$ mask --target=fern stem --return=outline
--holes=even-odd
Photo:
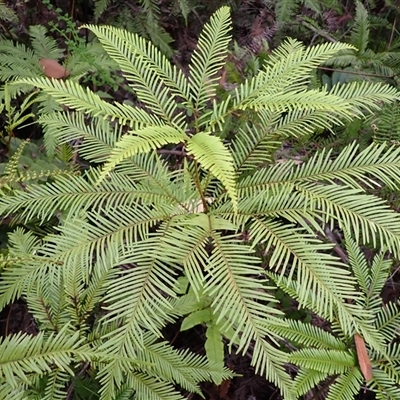
[[[208,213],[208,204],[205,197],[202,189],[200,180],[198,164],[197,160],[194,160],[195,172],[195,183],[198,190],[200,194],[203,206],[204,211],[207,213]]]
[[[389,78],[393,79],[396,75],[391,76],[378,74],[370,73],[355,71],[347,71],[346,69],[345,73],[348,74],[359,75],[376,77],[383,78]],[[318,69],[326,71],[339,72],[343,72],[343,70],[342,69],[338,69],[326,67],[318,67]]]
[[[10,317],[12,313],[12,309],[14,304],[12,302],[9,307],[9,311],[7,316],[5,329],[4,336],[5,338],[9,333],[9,323]]]
[[[300,22],[306,27],[317,34],[323,37],[329,41],[334,43],[338,42],[338,40],[328,34],[324,31],[320,29],[316,28],[312,25],[303,20]]]
[[[183,150],[177,150],[159,149],[161,150],[157,150],[157,154],[175,155],[179,156],[186,157],[188,156],[186,152]]]
[[[395,29],[395,27],[397,23],[397,17],[395,17],[392,27],[392,29],[390,39],[388,43],[388,44],[387,48],[389,52],[390,48],[392,45]]]
[[[343,263],[347,264],[349,263],[349,259],[344,249],[340,246],[338,242],[335,238],[333,233],[329,227],[330,226],[326,226],[325,229],[325,234],[326,236],[331,242],[334,246],[333,247],[334,252],[338,255],[343,262]]]
[[[15,37],[14,36],[7,27],[5,23],[1,20],[0,21],[0,25],[4,30],[9,39],[14,40],[15,40]]]

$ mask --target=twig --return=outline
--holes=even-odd
[[[345,250],[342,249],[335,238],[333,233],[329,227],[330,226],[326,226],[325,228],[325,232],[326,236],[334,245],[333,249],[340,258],[345,264],[348,264],[349,260],[349,259],[345,251]]]
[[[184,156],[182,157],[187,156],[187,153],[183,150],[175,150],[161,149],[156,151],[158,152],[156,153],[161,154],[173,155]]]
[[[13,306],[13,302],[12,304],[10,304],[9,310],[6,321],[5,331],[4,336],[7,336],[8,335],[9,327],[9,323],[12,310]]]
[[[320,30],[316,28],[310,24],[303,20],[300,20],[302,24],[317,34],[334,43],[336,43],[338,40],[334,38],[325,32]]]
[[[0,25],[4,30],[8,36],[10,40],[15,40],[15,38],[8,28],[7,27],[5,23],[1,20],[0,21]]]
[[[393,39],[394,35],[395,26],[397,21],[397,17],[395,17],[392,28],[390,39],[388,45],[388,50],[389,50],[392,44]]]
[[[380,74],[368,73],[360,71],[350,71],[339,69],[332,68],[326,67],[318,67],[318,69],[323,70],[337,72],[342,72],[348,74],[359,75],[376,77],[392,79],[396,76],[395,75],[391,76],[384,75]]]

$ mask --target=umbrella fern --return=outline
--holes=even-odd
[[[355,83],[329,91],[308,88],[314,68],[351,45],[333,43],[307,48],[295,40],[287,40],[271,56],[259,74],[245,81],[221,100],[216,97],[217,75],[226,58],[231,23],[227,6],[217,11],[203,30],[187,76],[177,68],[150,42],[123,30],[107,26],[88,26],[123,72],[138,98],[139,106],[107,102],[72,80],[60,81],[43,78],[27,78],[17,82],[36,87],[70,110],[41,116],[49,150],[79,138],[78,154],[92,165],[80,175],[57,175],[44,184],[28,183],[22,190],[4,188],[0,204],[1,215],[16,215],[25,223],[38,218],[43,224],[56,216],[60,219],[51,233],[39,238],[19,228],[10,235],[9,255],[5,256],[0,291],[3,306],[22,296],[26,298],[39,328],[47,333],[36,338],[23,337],[23,344],[31,342],[37,351],[28,362],[13,363],[14,369],[4,370],[1,392],[12,398],[35,398],[34,392],[63,399],[67,391],[79,390],[68,377],[85,375],[98,390],[100,400],[113,400],[134,394],[139,399],[181,399],[183,390],[198,392],[198,382],[208,379],[220,382],[232,375],[219,364],[177,349],[162,341],[162,328],[193,311],[193,303],[205,299],[218,329],[242,353],[252,348],[254,368],[278,386],[285,399],[295,399],[329,375],[340,375],[331,393],[337,399],[346,382],[350,382],[343,396],[350,396],[362,381],[353,350],[347,350],[347,342],[357,333],[377,352],[374,362],[374,379],[368,384],[396,393],[394,368],[386,360],[399,349],[387,346],[387,338],[392,339],[397,315],[393,307],[370,317],[370,308],[388,266],[377,262],[370,272],[358,258],[356,246],[367,242],[382,245],[398,257],[400,253],[400,218],[385,202],[365,191],[369,184],[373,186],[377,177],[390,187],[399,185],[400,149],[374,144],[361,151],[352,143],[336,157],[323,151],[299,166],[289,160],[276,164],[273,152],[284,139],[307,135],[317,129],[331,129],[398,99],[396,89],[379,84]],[[335,324],[336,336],[286,320],[276,304],[275,292],[278,285],[305,306]],[[332,245],[321,240],[324,226],[333,224],[347,231],[357,267],[353,270],[331,253]],[[306,345],[290,354],[280,349],[281,337]],[[182,154],[172,169],[162,154],[171,150]],[[41,351],[56,345],[65,346],[49,360]],[[301,367],[294,381],[284,366],[289,362]],[[235,131],[226,134],[224,127],[228,120],[235,120]],[[185,278],[192,289],[185,294],[178,287]],[[17,348],[21,358],[28,353],[24,346]],[[9,340],[16,349],[19,338]]]

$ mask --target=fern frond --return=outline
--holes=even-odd
[[[157,46],[166,57],[171,58],[174,53],[170,45],[173,40],[171,36],[167,33],[160,23],[160,15],[159,2],[152,0],[139,0],[141,7],[137,15],[126,18],[118,18],[113,25],[122,26],[129,31],[138,33],[144,37],[149,38],[153,44]],[[95,18],[97,20],[111,2],[111,0],[96,0],[95,7]],[[121,14],[126,14],[132,11],[132,8],[122,6]]]
[[[352,48],[353,49],[347,49],[339,51],[335,56],[328,60],[324,62],[325,67],[326,66],[331,66],[335,68],[343,68],[347,67],[351,65],[356,65],[358,61],[358,58],[356,54],[356,50]]]
[[[274,96],[280,96],[281,102],[285,97],[287,103],[284,107],[285,110],[296,109],[296,102],[290,98],[294,95],[301,99],[300,93],[307,94],[305,90],[312,71],[340,50],[348,49],[349,45],[329,43],[306,48],[299,42],[293,40],[289,40],[276,49],[265,64],[264,69],[251,79],[246,81],[235,89],[235,96],[232,103],[230,95],[226,100],[214,104],[214,108],[209,125],[213,126],[222,123],[227,115],[238,110],[259,106],[263,110],[268,104],[271,110],[282,110],[283,102],[281,107],[274,107],[273,102]],[[320,99],[323,103],[328,100],[328,95],[313,91],[309,98],[316,101],[310,103],[306,110],[315,109],[316,105]],[[338,99],[332,98],[338,109],[342,109]],[[262,101],[256,100],[259,96],[263,97]]]
[[[11,246],[10,253],[11,256],[22,257],[27,254],[31,254],[33,255],[37,253],[41,246],[39,239],[33,235],[30,231],[26,232],[21,228],[17,227],[15,231],[9,234],[9,242]]]
[[[123,136],[116,144],[107,160],[102,172],[100,179],[104,179],[111,170],[122,161],[135,155],[141,153],[147,153],[164,145],[169,144],[177,144],[189,140],[193,141],[197,135],[193,138],[189,139],[186,135],[183,131],[175,129],[176,128],[170,126],[154,127],[144,128]]]
[[[89,279],[86,280],[86,285],[80,296],[80,304],[81,308],[80,311],[83,317],[84,318],[89,317],[91,313],[102,300],[106,294],[107,290],[115,276],[115,271],[113,271],[115,260],[114,254],[111,253],[106,255],[103,259],[97,261],[94,265],[89,276]]]
[[[306,393],[313,388],[327,377],[327,373],[316,370],[308,369],[304,368],[300,368],[293,382],[292,391],[295,395],[298,398]]]
[[[165,261],[183,264],[190,280],[199,292],[204,284],[207,294],[213,298],[213,309],[219,321],[227,319],[226,325],[234,327],[236,335],[240,335],[240,351],[246,351],[248,345],[253,338],[256,342],[253,362],[259,373],[266,374],[268,378],[277,382],[285,382],[282,391],[290,397],[288,393],[289,381],[282,368],[283,355],[278,356],[276,350],[264,340],[264,336],[268,334],[268,321],[280,323],[274,316],[278,311],[265,304],[274,300],[267,293],[262,280],[256,281],[249,279],[248,274],[259,274],[256,259],[248,256],[250,251],[248,246],[241,245],[234,237],[221,237],[213,231],[217,226],[218,220],[208,219],[206,215],[200,215],[195,218],[182,223],[179,219],[177,227],[189,226],[193,223],[198,229],[194,230],[167,230],[167,240],[169,252],[165,255],[167,247],[161,247],[159,256]],[[213,249],[211,259],[207,260],[207,255],[202,249],[209,234],[213,241]],[[207,276],[203,277],[202,268],[206,270]],[[171,255],[171,247],[175,251]],[[242,261],[246,260],[244,265]]]
[[[193,4],[188,0],[178,0],[174,2],[174,4],[175,8],[179,8],[179,10],[185,21],[185,22],[187,26],[188,17],[193,8]]]
[[[340,267],[340,263],[333,257],[323,253],[329,247],[308,236],[299,234],[298,229],[290,228],[281,224],[264,219],[256,219],[252,225],[250,231],[257,242],[263,239],[266,251],[273,249],[270,264],[270,268],[280,269],[280,278],[274,282],[280,285],[290,260],[291,266],[288,281],[285,277],[285,287],[295,274],[298,281],[296,285],[296,297],[302,306],[310,307],[310,300],[313,305],[311,308],[316,310],[320,315],[324,315],[328,320],[332,320],[337,308],[341,309],[339,317],[343,325],[347,327],[347,332],[351,334],[354,322],[353,311],[350,307],[343,304],[343,298],[354,299],[358,296],[354,286],[354,281],[347,270]],[[330,300],[322,303],[317,300],[322,297]],[[321,252],[316,252],[317,248],[321,248]]]
[[[112,331],[104,336],[105,341],[99,349],[106,349],[109,353],[133,357],[137,351],[133,349],[142,347],[141,327],[152,331],[156,336],[160,336],[160,330],[164,325],[164,321],[171,321],[171,317],[165,312],[172,307],[166,295],[175,296],[171,288],[174,286],[176,272],[175,267],[166,265],[157,258],[156,246],[160,246],[163,240],[163,236],[161,232],[157,237],[140,242],[132,247],[129,251],[133,256],[124,258],[120,262],[133,264],[131,268],[123,274],[118,273],[108,288],[106,299],[108,314],[102,318],[103,324],[109,324],[116,320],[121,321],[120,326],[116,331]]]
[[[387,373],[379,369],[374,369],[373,376],[374,377],[373,381],[370,385],[370,387],[375,393],[377,399],[382,400],[395,400],[399,398],[400,394],[400,388],[395,380],[390,377]]]
[[[179,219],[175,226],[171,224],[171,228],[167,231],[165,239],[160,249],[160,254],[164,254],[168,253],[169,262],[174,262],[178,265],[182,264],[185,270],[185,275],[188,279],[198,300],[204,289],[205,281],[203,270],[206,266],[208,255],[205,250],[205,246],[209,238],[209,229],[207,229],[208,218],[200,214],[197,218],[183,220]],[[190,230],[182,231],[182,226],[188,226],[195,225]],[[168,250],[171,245],[175,246],[173,254]],[[181,240],[176,240],[177,236]]]
[[[121,388],[127,387],[134,388],[135,394],[135,398],[141,399],[174,400],[185,400],[176,389],[174,386],[166,382],[160,382],[152,376],[137,370],[132,369],[131,365],[119,361],[115,361],[102,368],[97,377],[101,384],[101,388],[99,392],[101,400],[115,399],[121,392]]]
[[[340,120],[332,116],[327,120],[325,111],[317,110],[293,109],[287,111],[283,117],[282,114],[275,114],[275,118],[278,120],[269,128],[270,134],[280,138],[293,137],[297,138],[314,132],[319,128],[330,129],[333,123],[340,124]],[[260,110],[262,113],[264,110]]]
[[[65,271],[60,269],[54,270],[53,268],[51,276],[45,278],[43,283],[43,276],[32,276],[34,284],[29,285],[29,290],[26,291],[25,297],[29,306],[29,312],[33,315],[38,326],[41,330],[45,330],[49,332],[57,332],[67,325],[74,323],[77,328],[80,324],[77,318],[73,318],[75,308],[75,304],[71,304],[71,300],[66,292],[62,289],[66,283],[63,277]],[[69,328],[74,332],[76,329]]]
[[[300,0],[281,0],[276,3],[275,9],[275,13],[276,17],[278,23],[284,23],[289,21],[291,17],[295,14],[295,10],[299,7]]]
[[[398,303],[389,302],[381,307],[376,315],[376,321],[375,325],[377,330],[382,334],[389,343],[396,337],[398,329],[400,325],[400,314],[399,307]]]
[[[67,389],[67,385],[71,379],[70,375],[58,368],[46,376],[46,385],[42,399],[45,400],[64,400],[68,394]]]
[[[39,185],[30,186],[30,190],[26,191],[15,191],[15,196],[6,197],[0,208],[7,214],[11,214],[17,211],[21,211],[21,219],[28,221],[36,216],[42,221],[49,220],[56,212],[69,212],[73,215],[80,211],[96,204],[100,199],[99,193],[102,193],[102,190],[95,189],[93,180],[90,173],[85,176],[64,177],[60,176],[56,178],[54,183],[49,186]],[[35,208],[35,203],[40,208]]]
[[[135,388],[135,397],[139,400],[146,400],[150,399],[159,400],[185,400],[183,396],[177,391],[173,385],[162,382],[157,382],[154,377],[150,377],[145,374],[136,373],[132,373],[128,375],[127,380],[130,386]],[[101,397],[100,400],[105,400],[110,397]]]
[[[222,182],[232,201],[234,209],[237,207],[237,198],[235,178],[234,163],[231,152],[225,147],[220,138],[213,136],[207,132],[201,132],[187,139],[187,148],[189,153],[193,154],[196,161],[197,161],[213,175]]]
[[[303,349],[293,352],[289,356],[289,360],[295,364],[299,365],[308,369],[321,371],[331,375],[334,374],[340,374],[345,372],[355,366],[355,355],[343,350],[337,350],[315,349],[310,348],[308,349]]]
[[[204,358],[194,354],[190,354],[186,351],[177,351],[170,346],[165,342],[155,342],[151,335],[144,339],[144,345],[143,350],[139,350],[137,358],[153,365],[146,372],[156,377],[161,376],[167,381],[180,385],[184,389],[194,393],[201,393],[197,383],[202,381],[211,379],[216,382],[220,382],[232,376],[226,368],[211,364]]]
[[[161,26],[152,19],[147,18],[146,23],[147,32],[151,42],[155,44],[167,58],[172,58],[174,54],[170,44],[173,43],[173,39],[168,32],[164,30]]]
[[[320,304],[320,297],[314,292],[310,291],[302,301],[301,305],[306,308],[310,309],[327,319],[333,322],[337,320],[341,330],[345,335],[350,336],[356,332],[360,332],[368,344],[387,357],[387,353],[385,349],[384,340],[381,334],[375,330],[373,321],[373,317],[369,311],[362,308],[359,304],[344,303],[338,299],[334,306],[333,315],[326,312],[326,307]],[[300,295],[304,296],[302,292],[303,281],[298,283],[283,276],[267,272],[267,275],[275,282],[277,286],[281,288],[293,298],[300,299]]]
[[[257,111],[261,109],[279,113],[284,113],[288,111],[298,110],[315,111],[326,111],[330,109],[332,113],[332,121],[338,123],[337,114],[345,118],[349,118],[350,114],[349,105],[344,102],[343,99],[338,96],[321,91],[311,90],[295,92],[287,91],[283,94],[279,93],[271,94],[258,94],[256,98],[250,98],[238,105],[236,109],[243,110],[249,109]],[[330,116],[326,116],[326,120],[331,120]]]
[[[9,7],[5,4],[4,5],[4,0],[0,1],[0,19],[4,21],[10,21],[17,24],[18,18],[15,12]]]
[[[383,85],[379,83],[375,84],[371,84],[370,82],[365,81],[363,82],[352,82],[344,85],[338,84],[333,87],[330,92],[332,95],[336,95],[347,100],[353,108],[352,113],[354,115],[361,115],[366,111],[370,113],[381,108],[382,103],[388,103],[398,99],[399,95],[397,90],[395,87],[391,87],[387,85]]]
[[[250,176],[238,182],[238,187],[239,195],[247,196],[250,190],[262,190],[283,183],[293,183],[310,180],[323,182],[336,183],[338,179],[345,184],[351,187],[363,189],[360,182],[370,187],[379,187],[379,180],[394,190],[397,186],[399,177],[397,173],[398,163],[397,159],[400,153],[400,149],[393,147],[388,149],[385,145],[380,145],[372,144],[357,155],[358,144],[355,142],[345,147],[337,157],[332,157],[332,152],[324,150],[315,154],[311,159],[299,166],[295,166],[288,163],[278,164],[270,168],[264,168],[260,169]],[[372,175],[376,179],[371,179]]]
[[[388,394],[398,380],[398,345],[392,343],[400,320],[396,303],[381,309],[379,293],[386,280],[391,264],[380,254],[369,265],[358,248],[360,243],[378,246],[396,256],[400,254],[400,217],[381,199],[369,193],[371,189],[399,189],[400,147],[370,146],[362,151],[353,143],[338,154],[324,150],[297,166],[283,148],[281,160],[275,151],[284,138],[297,138],[339,125],[396,100],[399,94],[391,88],[362,82],[315,90],[315,69],[341,51],[343,57],[357,55],[353,46],[334,43],[307,48],[296,40],[289,40],[270,54],[261,71],[220,100],[214,97],[220,68],[224,62],[229,40],[230,20],[228,7],[222,7],[205,27],[191,62],[188,79],[150,42],[117,28],[89,26],[115,61],[136,92],[141,106],[104,102],[99,95],[81,87],[76,80],[24,79],[15,84],[15,93],[30,85],[40,88],[40,101],[57,104],[65,110],[42,117],[48,150],[56,153],[59,146],[68,146],[65,159],[75,151],[92,166],[80,176],[55,174],[46,182],[31,182],[18,168],[20,149],[5,170],[0,208],[0,215],[16,215],[21,223],[52,227],[39,239],[18,229],[9,237],[9,253],[1,258],[0,307],[23,295],[41,330],[44,343],[65,342],[60,363],[55,355],[23,365],[32,345],[39,358],[45,346],[34,344],[41,339],[22,339],[21,358],[5,375],[15,374],[7,385],[0,384],[0,393],[22,399],[21,393],[31,390],[30,396],[62,397],[73,368],[83,361],[92,369],[83,378],[101,400],[136,398],[143,399],[183,399],[178,387],[200,394],[198,382],[211,379],[217,383],[232,376],[225,368],[161,342],[165,325],[204,308],[212,316],[206,325],[217,333],[221,350],[223,334],[241,353],[251,349],[254,369],[279,387],[285,400],[294,400],[331,375],[337,375],[330,397],[352,396],[362,379],[351,338],[357,333],[364,338],[374,370],[374,379],[367,384]],[[276,304],[276,286],[305,308],[331,323],[331,332],[284,318]],[[323,242],[324,227],[333,224],[344,230],[350,266],[332,255],[333,245]],[[149,11],[142,26],[155,26],[159,13],[157,0],[142,0],[143,9]],[[390,72],[384,56],[365,50],[360,65],[371,59],[371,67]],[[284,369],[289,361],[300,366],[294,383]],[[297,349],[292,354],[279,350],[281,337]],[[38,40],[37,50],[52,47],[52,43]],[[37,93],[32,93],[23,105],[27,110]],[[25,181],[22,189],[13,185],[10,179]],[[10,103],[10,93],[6,89],[3,98]],[[173,164],[168,153],[177,154]],[[77,399],[86,397],[76,390]],[[45,35],[40,27],[36,36]]]
[[[28,144],[28,140],[26,140],[21,142],[17,149],[14,153],[9,159],[9,161],[5,167],[2,179],[1,178],[2,183],[8,179],[6,178],[9,178],[13,177],[18,174],[19,161],[24,149]]]
[[[183,104],[187,105],[189,101],[189,89],[183,73],[170,63],[168,59],[150,42],[136,35],[121,29],[110,27],[98,27],[90,25],[87,27],[97,36],[107,52],[118,64],[128,81],[140,100],[151,110],[162,119],[174,125],[181,127],[184,125],[182,112],[177,112],[175,96],[179,96]]]
[[[55,39],[46,36],[48,30],[42,25],[33,25],[29,27],[29,32],[31,39],[31,45],[34,52],[36,56],[40,58],[57,60],[63,57],[63,50],[59,48],[58,44]]]
[[[226,368],[210,365],[205,359],[195,355],[189,356],[185,353],[178,352],[164,343],[154,344],[155,339],[154,335],[144,334],[143,337],[144,341],[142,349],[136,348],[139,358],[134,360],[121,356],[109,356],[105,355],[105,359],[112,361],[101,367],[97,377],[101,383],[100,393],[103,399],[116,398],[117,393],[120,393],[124,387],[132,387],[135,391],[140,390],[140,383],[130,380],[139,374],[149,382],[158,382],[157,387],[167,395],[176,393],[171,390],[176,389],[176,382],[181,383],[183,387],[187,386],[195,388],[202,377],[218,379],[229,379],[232,375]],[[160,362],[156,365],[140,359],[142,357],[148,360]],[[179,363],[173,366],[168,363],[179,361]],[[150,398],[158,398],[155,392]],[[150,390],[154,389],[153,385]],[[186,368],[182,368],[185,364]]]
[[[146,33],[154,44],[159,47],[162,52],[169,58],[173,57],[173,52],[169,44],[173,41],[170,35],[160,26],[159,21],[160,13],[159,4],[157,0],[140,0],[143,10],[143,15],[145,16],[146,24]]]
[[[41,280],[45,279],[46,274],[51,273],[55,274],[53,270],[59,268],[56,264],[52,264],[50,260],[36,256],[26,256],[24,257],[7,260],[13,266],[7,266],[2,269],[2,280],[0,283],[0,291],[1,295],[0,302],[0,309],[4,309],[4,306],[19,298],[25,291],[29,291],[32,285],[34,285],[36,280],[42,281]]]
[[[370,119],[371,123],[377,128],[374,132],[374,142],[381,144],[385,142],[390,143],[398,142],[400,138],[400,108],[397,102],[393,104],[387,105],[381,110],[381,112],[371,118]]]
[[[208,101],[214,96],[219,78],[217,74],[225,63],[225,59],[227,55],[227,47],[231,39],[229,32],[231,28],[230,11],[229,7],[221,7],[211,18],[209,22],[204,27],[198,41],[197,48],[193,53],[190,64],[190,77],[189,81],[190,85],[192,102],[196,113],[205,107]]]
[[[51,273],[55,276],[57,276],[56,270],[61,267],[54,260],[45,258],[41,256],[37,255],[41,247],[41,243],[34,237],[32,233],[24,233],[21,229],[17,229],[15,232],[10,234],[10,255],[3,262],[7,263],[2,270],[2,279],[0,282],[0,309],[21,296],[21,294],[28,292],[35,286],[37,280],[42,281],[47,274]]]
[[[351,36],[350,43],[358,49],[358,53],[360,54],[364,53],[367,48],[369,40],[369,19],[368,12],[360,1],[357,1],[356,8],[355,25],[351,32]]]
[[[255,341],[252,363],[260,374],[266,374],[267,378],[274,382],[280,382],[280,387],[286,398],[291,398],[288,391],[289,385],[288,378],[282,368],[283,357],[263,338],[268,334],[268,321],[278,321],[274,316],[278,311],[266,305],[270,301],[274,301],[263,287],[262,282],[253,280],[248,277],[251,269],[256,276],[260,272],[255,259],[250,258],[251,251],[249,247],[236,242],[234,237],[222,237],[212,232],[211,237],[213,241],[214,248],[206,270],[208,274],[206,288],[206,293],[214,298],[213,305],[214,312],[218,315],[217,323],[225,317],[234,328],[237,335],[241,332],[239,350],[246,351],[251,340]]]
[[[4,381],[0,383],[0,398],[9,399],[22,400],[26,400],[26,389],[28,385],[22,380],[20,380],[19,386],[15,387],[8,383],[3,380]]]
[[[185,209],[185,204],[190,198],[191,194],[184,191],[183,182],[166,168],[164,164],[154,152],[153,154],[134,157],[127,165],[120,165],[117,173],[110,173],[107,179],[103,180],[101,184],[97,185],[101,171],[97,170],[89,170],[81,176],[55,176],[54,181],[47,185],[35,184],[29,185],[25,191],[14,191],[14,195],[5,197],[0,207],[1,212],[5,215],[9,215],[18,212],[22,220],[29,221],[36,217],[44,221],[61,212],[63,216],[75,216],[90,209],[112,212],[116,202],[122,207],[128,207],[137,202],[149,205],[168,203]],[[135,178],[127,181],[127,178],[134,175]]]
[[[303,85],[309,81],[312,70],[316,68],[338,52],[354,48],[350,45],[341,43],[326,43],[310,47],[306,47],[299,41],[293,39],[289,39],[271,53],[260,74],[254,78],[256,89],[267,89],[267,85],[275,92],[279,92],[279,88],[289,88],[293,89],[303,87]],[[274,85],[271,85],[271,79],[275,80]],[[248,85],[253,82],[249,81]]]
[[[358,284],[363,293],[367,295],[369,290],[370,282],[369,270],[367,262],[355,240],[346,232],[345,237],[345,242],[346,248],[350,263]]]
[[[67,334],[66,329],[62,329],[58,334],[51,334],[47,337],[41,332],[36,336],[31,336],[19,333],[13,336],[3,338],[0,342],[1,353],[0,360],[0,375],[2,379],[6,379],[9,385],[17,388],[20,379],[29,384],[28,373],[36,374],[40,375],[51,372],[50,364],[55,363],[59,369],[73,375],[70,365],[73,359],[73,354],[81,342],[78,332],[71,336]]]
[[[340,193],[337,185],[329,185],[318,187],[311,184],[302,184],[297,186],[301,192],[308,196],[313,197],[325,216],[327,223],[334,215],[340,226],[349,230],[354,234],[355,238],[363,243],[372,242],[375,246],[377,243],[376,232],[379,232],[379,236],[385,243],[388,248],[396,254],[400,254],[400,216],[393,211],[384,201],[371,195],[367,195],[356,189],[351,189],[341,186]]]
[[[287,320],[288,325],[282,325],[278,326],[270,325],[269,329],[271,329],[274,333],[307,347],[314,347],[318,349],[329,349],[342,351],[347,349],[347,348],[343,341],[334,336],[330,333],[323,330],[313,325],[296,320]]]
[[[342,374],[336,380],[330,387],[328,397],[327,395],[327,400],[336,400],[349,399],[354,398],[355,395],[359,393],[361,383],[363,378],[361,372],[358,368],[353,368]]]
[[[120,246],[126,241],[130,243],[147,237],[149,228],[158,222],[164,220],[168,214],[168,209],[160,210],[150,209],[150,207],[142,206],[133,207],[131,206],[110,211],[106,217],[100,212],[91,212],[87,213],[88,221],[76,218],[70,218],[63,226],[59,228],[60,235],[49,235],[46,239],[47,246],[42,251],[51,259],[55,259],[65,263],[78,263],[82,269],[83,274],[87,274],[91,271],[93,257],[104,257],[107,251],[113,251],[116,255]]]
[[[94,16],[96,21],[98,21],[98,20],[101,15],[106,9],[111,2],[113,0],[96,0],[94,3]]]
[[[51,155],[54,154],[56,147],[64,144],[68,144],[73,141],[82,140],[79,146],[79,152],[81,156],[91,162],[99,163],[104,162],[111,152],[112,148],[122,135],[121,128],[117,127],[112,128],[111,124],[106,120],[98,118],[93,118],[88,122],[83,114],[72,112],[67,113],[54,113],[44,115],[39,118],[39,122],[43,125],[45,133],[44,138],[47,152]]]
[[[15,44],[10,40],[0,42],[0,79],[3,81],[12,81],[18,78],[33,78],[44,74],[39,62],[39,58],[32,49],[28,48],[22,44]]]
[[[163,126],[162,121],[154,115],[152,115],[141,109],[124,104],[117,103],[113,105],[105,102],[98,95],[87,88],[86,90],[77,82],[70,80],[66,81],[43,78],[31,78],[18,81],[12,84],[28,84],[42,89],[47,93],[54,97],[59,103],[78,111],[90,114],[95,117],[100,116],[108,116],[113,120],[117,119],[122,124],[127,124],[131,127],[137,127],[138,125],[148,125]]]
[[[370,285],[367,294],[371,299],[375,298],[379,298],[382,291],[390,273],[390,270],[393,263],[391,259],[385,259],[385,255],[382,250],[381,254],[376,254],[373,260],[371,265],[370,278]]]
[[[269,121],[271,126],[277,120],[271,112],[269,116],[265,115],[265,119],[262,124],[247,124],[237,132],[232,142],[232,153],[235,163],[235,170],[239,172],[243,172],[248,170],[252,170],[261,165],[272,161],[272,157],[275,149],[281,145],[281,143],[274,134],[266,127]]]

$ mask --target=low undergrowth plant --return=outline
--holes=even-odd
[[[199,381],[229,379],[233,375],[223,367],[221,353],[212,361],[184,350],[177,350],[163,340],[162,328],[184,316],[183,329],[204,322],[216,342],[226,338],[230,351],[251,352],[254,369],[277,386],[285,400],[296,399],[329,377],[335,382],[327,399],[349,399],[364,384],[383,398],[399,398],[398,346],[391,346],[399,317],[394,304],[386,315],[376,297],[387,275],[388,262],[378,257],[369,269],[356,249],[366,243],[400,257],[400,217],[383,200],[365,191],[379,182],[393,189],[399,184],[400,148],[374,144],[360,151],[354,142],[335,155],[323,150],[304,163],[275,155],[284,141],[343,124],[377,110],[399,98],[397,89],[377,83],[355,82],[327,89],[310,89],[309,84],[316,68],[341,50],[353,48],[348,44],[330,43],[307,48],[296,40],[288,40],[271,54],[258,73],[221,98],[216,96],[220,71],[227,57],[231,25],[228,7],[220,8],[204,27],[191,60],[188,77],[173,65],[153,44],[134,34],[108,26],[88,26],[118,65],[140,101],[137,105],[105,101],[73,80],[26,78],[17,83],[37,87],[65,108],[40,118],[49,154],[62,144],[78,143],[77,152],[90,166],[80,174],[59,174],[46,182],[25,184],[21,189],[3,185],[0,214],[14,216],[24,223],[34,220],[41,224],[59,218],[49,234],[38,235],[19,227],[12,233],[0,280],[0,308],[23,296],[40,331],[35,337],[21,334],[4,338],[0,345],[0,397],[18,399],[65,399],[73,393],[80,399],[83,388],[93,394],[84,398],[115,399],[181,399],[189,392],[199,392]],[[298,304],[333,324],[330,332],[284,318],[275,295],[278,287],[297,300]],[[351,266],[333,254],[333,244],[325,239],[326,226],[347,232]],[[356,345],[363,346],[363,361],[357,356]],[[300,368],[296,374],[287,368],[290,363]]]
[[[383,81],[394,85],[398,85],[400,53],[399,49],[400,43],[398,39],[393,36],[393,32],[397,30],[396,23],[396,18],[392,25],[388,21],[380,19],[374,32],[373,19],[365,7],[361,2],[356,2],[356,8],[354,18],[354,22],[347,40],[355,48],[342,50],[324,64],[328,67],[326,73],[323,77],[323,82],[330,86],[339,82],[343,83],[355,80]],[[379,38],[385,34],[390,37],[386,40],[375,40]],[[382,31],[378,36],[376,32],[378,26]],[[329,71],[333,69],[333,73]]]
[[[22,78],[31,78],[45,76],[60,79],[71,79],[96,89],[110,87],[117,91],[123,80],[117,73],[118,65],[109,58],[100,45],[94,41],[87,42],[79,36],[79,30],[75,25],[69,26],[67,30],[58,29],[57,32],[65,41],[66,48],[60,45],[57,40],[50,36],[48,30],[43,25],[35,25],[29,27],[29,43],[23,43],[10,39],[0,39],[0,82],[14,82]],[[50,101],[49,96],[41,95],[32,110],[36,115],[42,111],[47,113],[57,109],[57,105]],[[22,84],[18,85],[8,85],[8,93],[13,97],[20,94],[26,95],[33,87]],[[0,98],[4,101],[7,94],[4,90],[0,90]],[[99,90],[98,94],[106,98],[107,94]]]

